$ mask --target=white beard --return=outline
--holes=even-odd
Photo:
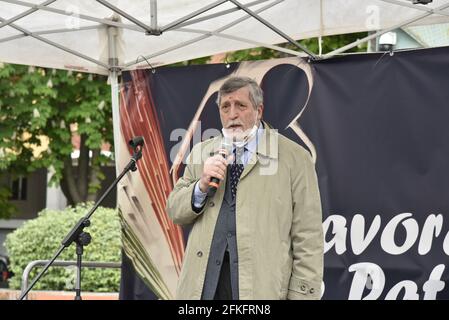
[[[255,124],[251,129],[243,130],[245,131],[239,130],[235,130],[228,128],[223,128],[222,130],[223,136],[227,139],[228,139],[233,142],[233,144],[237,147],[243,147],[244,145],[255,137],[258,128]]]

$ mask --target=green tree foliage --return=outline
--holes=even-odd
[[[69,207],[62,211],[45,210],[39,213],[36,219],[29,220],[12,233],[8,234],[5,244],[9,254],[12,271],[15,275],[10,279],[9,286],[13,289],[20,289],[23,271],[27,264],[34,260],[50,259],[60,246],[62,240],[81,217],[85,216],[92,203],[80,204],[76,207]],[[83,230],[90,233],[92,237],[92,242],[84,248],[83,261],[116,262],[121,262],[121,250],[120,221],[116,210],[99,207],[91,219],[91,226]],[[83,268],[81,282],[83,291],[108,292],[117,292],[119,288],[120,269],[92,268]],[[43,290],[73,290],[76,272],[73,267],[51,267],[36,285],[34,289]],[[60,256],[57,260],[76,261],[75,245],[71,244]],[[41,268],[34,268],[30,275],[30,283],[35,277]]]
[[[17,208],[11,205],[10,206],[9,200],[11,196],[11,192],[10,192],[9,188],[8,188],[4,186],[0,186],[0,217],[6,218],[10,218],[12,216],[17,213]]]
[[[54,172],[50,183],[61,183],[62,189],[70,204],[86,201],[95,200],[97,190],[100,188],[100,181],[104,178],[99,170],[99,166],[109,160],[100,154],[102,142],[112,143],[112,113],[110,105],[110,90],[105,77],[73,72],[7,64],[0,64],[0,174],[7,172],[13,176],[25,175],[39,168],[52,168]],[[72,164],[71,154],[73,150],[72,141],[74,134],[80,135],[80,154],[77,165]],[[49,146],[37,155],[36,149],[47,142]],[[4,203],[5,197],[0,197],[0,208]],[[91,150],[92,157],[88,158]]]

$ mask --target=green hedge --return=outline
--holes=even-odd
[[[69,207],[62,211],[44,210],[38,214],[37,218],[27,221],[19,228],[7,236],[5,243],[10,259],[11,270],[15,275],[10,279],[9,286],[13,289],[20,289],[23,270],[30,261],[37,260],[47,260],[52,258],[67,233],[78,221],[81,217],[85,216],[93,204],[79,204],[76,208]],[[91,218],[91,225],[83,230],[90,233],[92,237],[92,242],[84,248],[83,261],[121,262],[121,237],[119,217],[116,210],[99,207]],[[81,291],[104,292],[117,292],[119,289],[120,269],[90,268],[82,268]],[[76,271],[75,267],[51,267],[35,286],[35,290],[73,290],[74,286]],[[71,244],[59,257],[58,260],[76,260],[75,244]],[[42,268],[35,267],[30,275],[30,282]]]

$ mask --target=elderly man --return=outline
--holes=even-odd
[[[308,152],[299,145],[279,134],[261,119],[264,107],[262,90],[254,80],[244,77],[234,77],[227,80],[220,88],[217,101],[224,135],[233,141],[229,156],[225,159],[219,151],[222,144],[222,137],[217,137],[195,145],[188,158],[183,177],[179,179],[168,199],[167,212],[176,224],[184,225],[193,223],[186,250],[177,291],[177,299],[320,299],[323,271],[323,241],[321,204],[314,165]],[[212,178],[216,178],[219,182],[216,192],[208,194],[208,190],[213,187]]]

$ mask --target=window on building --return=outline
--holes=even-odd
[[[27,198],[27,178],[25,177],[20,177],[12,181],[11,190],[12,195],[11,196],[11,200],[26,200]]]

